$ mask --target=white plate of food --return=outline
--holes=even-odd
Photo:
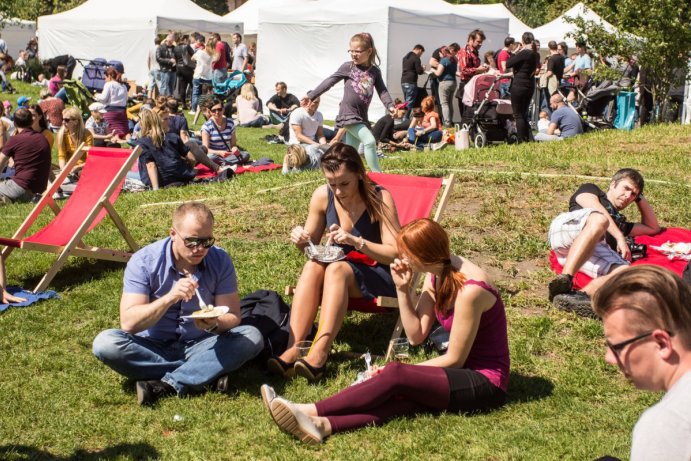
[[[192,313],[191,315],[183,316],[183,318],[198,319],[203,319],[216,318],[229,312],[229,306],[216,306],[208,305],[208,306]]]
[[[304,251],[308,258],[321,262],[328,263],[339,261],[345,259],[345,255],[341,247],[333,245],[314,245],[312,246],[307,246]]]

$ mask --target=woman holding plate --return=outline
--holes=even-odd
[[[308,217],[304,226],[297,226],[291,232],[291,240],[302,252],[310,243],[318,245],[326,233],[329,241],[340,247],[346,257],[342,260],[328,263],[313,259],[306,262],[296,287],[290,322],[290,336],[287,350],[279,356],[272,357],[267,363],[269,370],[285,377],[302,376],[311,381],[320,379],[324,372],[329,350],[342,324],[350,298],[374,299],[379,296],[395,296],[395,288],[389,266],[397,256],[396,235],[400,227],[394,202],[390,193],[372,182],[366,175],[364,165],[356,149],[343,143],[335,143],[321,158],[321,168],[328,183],[315,189],[310,201]],[[296,343],[305,340],[315,320],[320,304],[321,310],[317,335],[307,356],[299,360]]]

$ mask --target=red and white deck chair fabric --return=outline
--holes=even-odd
[[[398,214],[400,224],[403,226],[416,219],[430,217],[438,201],[432,220],[439,221],[450,199],[455,179],[453,174],[446,178],[425,177],[371,172],[368,175],[370,179],[390,192],[393,198]],[[373,301],[362,298],[350,298],[348,309],[368,313],[379,313],[398,308],[398,298],[384,297],[379,297]],[[400,316],[390,339],[397,339],[403,331]],[[417,287],[421,274],[416,273],[411,283]],[[286,287],[286,295],[292,295],[295,287]],[[391,351],[387,351],[387,358]]]
[[[39,201],[12,238],[0,238],[0,245],[7,247],[0,253],[3,261],[7,259],[15,248],[54,253],[60,255],[35,288],[35,292],[45,290],[56,274],[70,256],[75,256],[123,262],[127,262],[133,252],[137,251],[138,247],[125,225],[113,206],[118,197],[127,173],[140,155],[140,147],[133,150],[126,149],[87,147],[81,145],[53,183],[49,185]],[[129,246],[131,252],[93,247],[84,244],[81,239],[104,218],[106,214],[110,216]],[[79,160],[88,153],[77,187],[61,209],[52,198]],[[49,223],[30,236],[26,235],[41,213],[48,206],[56,215]]]

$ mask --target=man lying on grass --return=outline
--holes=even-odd
[[[672,272],[657,266],[641,265],[620,271],[612,277],[609,282],[596,293],[594,299],[594,311],[602,317],[607,346],[606,361],[619,367],[623,374],[640,389],[667,392],[660,401],[642,414],[634,427],[630,460],[691,460],[691,290],[688,285]]]
[[[93,352],[97,358],[117,372],[136,381],[138,403],[144,405],[151,404],[165,395],[182,395],[205,388],[210,384],[220,393],[228,390],[228,374],[256,356],[263,348],[262,334],[254,326],[240,326],[240,299],[238,295],[236,271],[228,254],[214,245],[213,229],[214,221],[213,214],[205,205],[197,202],[190,202],[180,205],[175,212],[169,237],[142,248],[132,256],[125,271],[123,292],[120,305],[120,317],[121,329],[110,329],[102,332],[94,339]]]
[[[596,291],[606,283],[613,274],[629,265],[631,260],[631,253],[626,236],[653,235],[660,231],[656,216],[651,206],[643,195],[644,179],[638,170],[625,168],[616,172],[611,181],[606,193],[594,184],[583,184],[571,197],[569,203],[569,212],[560,214],[551,223],[548,237],[550,245],[563,269],[561,274],[549,283],[549,298],[558,308],[585,316],[593,316],[590,299]],[[619,212],[635,202],[641,215],[641,223],[631,223]],[[573,292],[573,277],[579,270],[593,279],[582,291]]]

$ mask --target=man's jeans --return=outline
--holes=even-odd
[[[172,386],[180,396],[185,395],[188,391],[200,388],[204,385],[212,382],[220,376],[238,369],[246,362],[257,356],[264,349],[263,335],[254,326],[240,325],[220,335],[213,335],[194,342],[185,343],[172,340],[164,341],[133,335],[118,329],[105,330],[96,337],[93,343],[93,353],[98,359],[118,373],[135,380],[161,380]]]
[[[176,79],[176,75],[175,71],[165,71],[161,70],[159,73],[160,81],[160,94],[164,96],[173,96],[173,92],[175,84]]]
[[[407,104],[407,110],[404,118],[409,120],[417,94],[417,84],[406,83],[402,83],[402,89],[404,97],[404,102],[408,103]]]
[[[277,112],[273,111],[270,110],[270,120],[272,124],[279,124],[288,122],[290,115],[290,113],[284,115]]]
[[[212,84],[211,80],[202,79],[201,77],[197,79],[193,79],[192,95],[191,102],[191,109],[196,112],[198,104],[198,100],[202,93],[202,84]]]

